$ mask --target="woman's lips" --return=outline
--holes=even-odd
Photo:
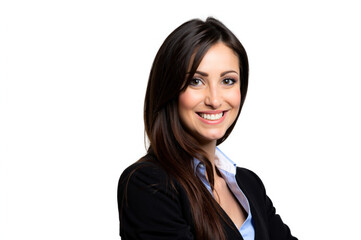
[[[202,122],[209,124],[217,124],[221,123],[224,119],[226,115],[227,111],[206,111],[202,112],[197,112],[197,115]]]

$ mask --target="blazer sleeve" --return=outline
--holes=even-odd
[[[175,240],[180,239],[185,240],[189,240],[194,238],[189,224],[184,216],[184,205],[178,191],[176,191],[170,184],[168,175],[159,167],[152,163],[139,163],[130,167],[124,171],[119,181],[118,188],[118,203],[120,226],[120,235],[123,240],[131,240],[135,239],[140,240],[160,240],[164,239],[171,240]]]
[[[269,227],[269,231],[271,239],[288,240],[297,240],[297,238],[291,235],[291,232],[289,227],[285,224],[283,222],[280,216],[281,215],[276,214],[276,210],[271,200],[267,195],[266,197],[266,204],[268,221]]]
[[[249,194],[251,199],[249,199],[252,210],[252,204],[255,212],[257,213],[253,216],[259,219],[254,219],[256,226],[255,225],[256,235],[256,239],[286,240],[297,240],[297,238],[292,235],[290,229],[282,220],[280,216],[276,212],[276,210],[270,198],[266,195],[266,190],[263,183],[259,177],[254,173],[248,169],[240,168],[240,174],[244,176],[249,176],[242,179],[243,183],[247,182],[248,187],[244,186]],[[257,227],[263,230],[261,232],[257,232]],[[257,238],[257,234],[262,236],[261,238]],[[267,234],[264,237],[263,234]]]

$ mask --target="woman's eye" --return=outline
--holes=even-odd
[[[223,84],[228,85],[233,85],[236,81],[236,80],[229,78],[227,78],[223,80]]]
[[[193,79],[189,82],[189,85],[196,86],[198,86],[203,83],[202,82],[200,79],[195,78]]]

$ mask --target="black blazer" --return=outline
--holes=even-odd
[[[194,225],[187,196],[183,188],[175,181],[176,192],[169,183],[169,177],[163,169],[154,163],[150,162],[145,162],[141,163],[136,163],[127,168],[120,177],[118,188],[118,202],[120,225],[120,235],[122,240],[144,239],[145,240],[186,240],[195,239],[195,232]],[[242,168],[237,168],[236,177],[237,183],[248,199],[250,203],[255,232],[255,240],[279,240],[298,239],[291,235],[290,230],[282,221],[279,215],[275,214],[275,209],[271,201],[267,196],[263,184],[257,175],[249,170]],[[222,222],[226,233],[227,239],[243,239],[241,235],[225,212],[224,213],[227,220],[233,224]]]

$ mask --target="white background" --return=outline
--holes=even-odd
[[[361,71],[360,66],[361,46],[360,25],[361,21],[360,8],[356,1],[255,1],[103,1],[68,0],[58,1],[14,1],[1,1],[0,8],[0,225],[0,239],[8,240],[19,239],[118,239],[118,214],[116,198],[117,182],[122,170],[145,154],[142,108],[146,84],[151,65],[158,48],[169,33],[182,23],[190,19],[211,16],[218,18],[236,34],[247,50],[250,62],[250,80],[248,96],[239,121],[231,136],[220,148],[239,165],[255,171],[262,179],[280,215],[299,239],[356,239],[359,235],[360,213],[360,191],[361,103],[360,91]]]

